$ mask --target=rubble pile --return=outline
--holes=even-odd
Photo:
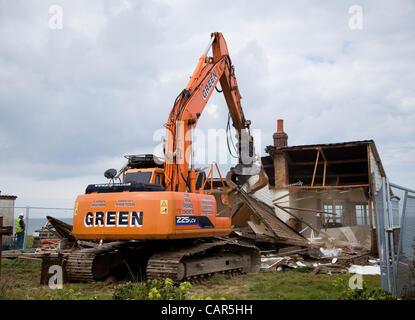
[[[373,259],[368,251],[356,251],[340,249],[340,248],[331,249],[319,248],[321,249],[311,248],[304,249],[298,248],[286,248],[278,252],[263,252],[261,260],[261,271],[266,272],[279,271],[297,269],[301,269],[314,275],[320,273],[332,274],[335,273],[347,273],[370,274],[380,274],[379,259]]]

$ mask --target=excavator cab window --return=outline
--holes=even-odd
[[[161,184],[160,181],[161,183],[160,179],[160,175],[156,175],[155,180],[155,184]]]
[[[140,171],[136,172],[132,172],[126,173],[124,182],[127,183],[133,182],[140,183],[150,183],[150,179],[152,174],[152,172],[143,172]]]

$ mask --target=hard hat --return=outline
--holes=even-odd
[[[24,215],[25,214],[21,213],[20,212],[19,217],[23,217]]]

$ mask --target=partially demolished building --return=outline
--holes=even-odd
[[[262,158],[262,163],[269,180],[269,186],[256,192],[254,196],[268,203],[272,202],[276,207],[276,215],[292,228],[311,241],[317,240],[331,239],[334,245],[357,247],[376,252],[376,219],[374,193],[380,189],[382,178],[385,174],[380,158],[373,140],[358,141],[327,144],[288,146],[288,136],[283,129],[283,121],[279,119],[277,132],[273,134],[274,145],[266,147],[266,151],[269,155]]]

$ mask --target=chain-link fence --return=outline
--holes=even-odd
[[[12,221],[13,231],[13,236],[3,236],[3,250],[12,249],[16,249],[16,241],[15,224],[19,214],[23,214],[24,218],[23,218],[25,225],[25,234],[23,246],[23,250],[27,248],[28,236],[36,235],[36,230],[41,229],[47,221],[46,217],[51,216],[63,221],[72,225],[73,217],[73,208],[62,208],[40,207],[24,206],[26,207],[8,207],[2,206],[0,209],[6,215],[10,215],[8,221]]]
[[[378,243],[378,248],[381,270],[381,279],[382,289],[392,293],[394,296],[406,298],[415,297],[415,191],[389,182],[388,179],[383,178],[382,187],[375,195],[376,208]]]

